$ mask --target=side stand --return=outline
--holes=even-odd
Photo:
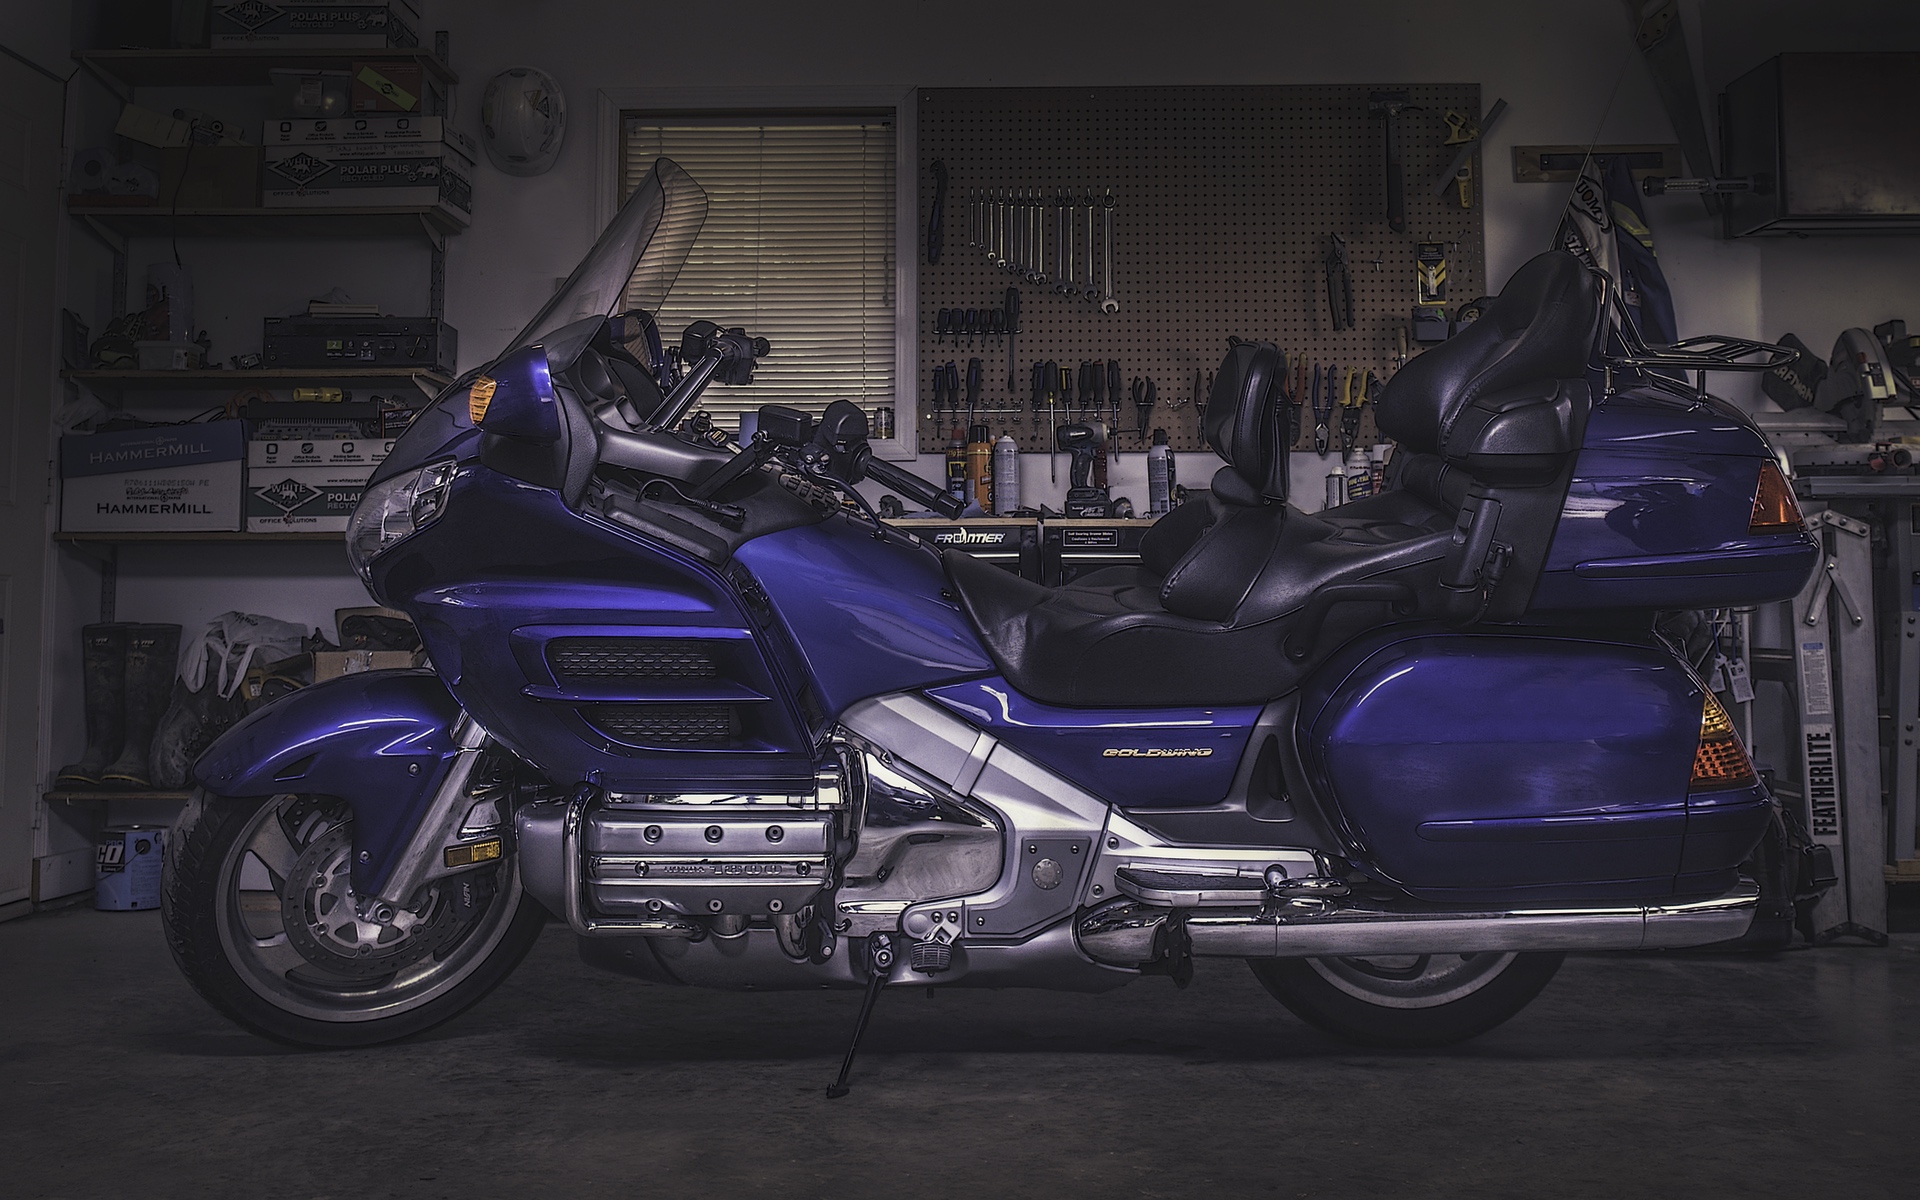
[[[891,936],[878,932],[867,938],[867,962],[869,979],[852,1037],[836,1080],[826,1091],[827,1098],[836,1099],[847,1095],[850,1089],[847,1081],[861,1041],[880,993],[888,981],[889,971],[895,959]]]

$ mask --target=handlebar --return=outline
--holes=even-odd
[[[948,519],[957,518],[965,508],[964,503],[949,493],[889,462],[878,458],[869,458],[865,467],[866,476]]]

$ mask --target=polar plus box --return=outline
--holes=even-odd
[[[246,449],[244,421],[222,421],[62,436],[60,446],[62,485],[61,529],[68,532],[239,531],[243,472]]]
[[[262,205],[269,208],[396,207],[438,207],[464,221],[470,219],[474,151],[471,141],[451,129],[440,140],[396,139],[318,144],[269,144],[263,149]],[[270,122],[269,133],[280,123]]]
[[[243,0],[237,3],[216,3],[211,10],[211,45],[213,49],[261,49],[299,52],[326,49],[365,49],[414,48],[419,46],[420,16],[417,5],[409,0]]]
[[[247,447],[246,530],[255,533],[344,531],[374,469],[392,449],[392,439],[357,439],[353,440],[256,440]]]

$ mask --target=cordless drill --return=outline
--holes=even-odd
[[[1069,489],[1065,501],[1065,515],[1070,518],[1107,518],[1112,514],[1107,488],[1093,486],[1093,472],[1096,461],[1102,454],[1101,437],[1091,424],[1077,422],[1060,426],[1056,435],[1058,449],[1070,455]]]

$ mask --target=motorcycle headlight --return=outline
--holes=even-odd
[[[371,587],[371,564],[379,554],[436,519],[446,507],[447,496],[458,466],[454,461],[442,461],[394,477],[368,488],[349,521],[345,539],[349,561],[364,583]]]

